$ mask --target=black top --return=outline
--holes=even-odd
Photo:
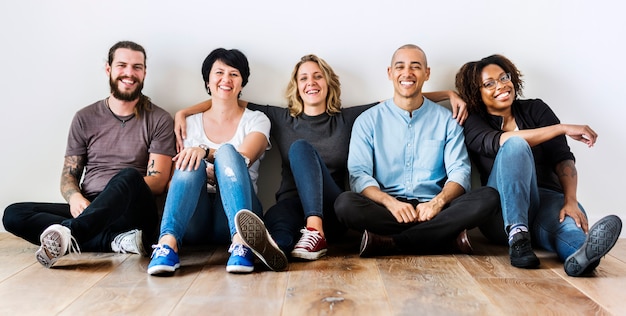
[[[276,200],[297,196],[297,189],[290,166],[288,154],[291,145],[295,140],[303,139],[310,143],[317,151],[324,162],[336,184],[341,188],[346,188],[348,150],[352,126],[357,117],[364,111],[378,103],[342,108],[340,113],[329,115],[325,113],[315,116],[309,116],[303,113],[297,117],[291,117],[288,108],[249,103],[247,108],[264,112],[271,122],[271,135],[273,145],[278,147],[282,162],[281,181],[280,187],[276,195]]]
[[[503,117],[492,115],[470,114],[465,123],[464,131],[466,144],[472,161],[478,169],[483,186],[487,183],[496,155],[500,147],[500,138],[503,133],[502,128]],[[559,192],[563,192],[561,185],[555,170],[556,165],[562,161],[575,159],[567,143],[565,135],[561,135],[531,148],[534,156],[537,177],[537,183],[539,187],[551,189]],[[531,99],[527,100],[514,100],[511,110],[519,130],[538,128],[558,124],[559,120],[549,106],[539,99]]]

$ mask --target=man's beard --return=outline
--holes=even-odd
[[[143,82],[138,80],[137,78],[127,77],[119,77],[115,80],[110,77],[110,88],[113,95],[116,99],[123,101],[133,101],[137,99],[141,95],[143,87]],[[120,91],[117,84],[119,80],[125,79],[126,78],[130,78],[138,83],[136,89],[132,91],[127,93]]]

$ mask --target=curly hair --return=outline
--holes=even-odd
[[[464,64],[456,74],[455,83],[456,88],[461,98],[467,102],[469,112],[483,115],[487,115],[487,110],[481,96],[482,82],[482,70],[487,66],[493,64],[499,66],[507,73],[511,73],[511,78],[516,94],[516,98],[522,95],[523,85],[522,74],[510,60],[502,55],[494,54],[478,61],[474,61]]]
[[[333,115],[341,111],[341,103],[340,94],[341,94],[339,78],[327,62],[313,54],[310,54],[303,56],[293,69],[291,77],[287,87],[285,95],[288,101],[288,106],[291,116],[296,117],[303,113],[304,109],[304,104],[298,90],[298,84],[297,79],[298,71],[301,65],[307,62],[313,62],[317,64],[321,70],[324,78],[327,82],[328,88],[328,93],[326,97],[326,113]]]

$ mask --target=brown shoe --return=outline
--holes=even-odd
[[[459,251],[464,254],[473,254],[473,248],[470,241],[469,237],[467,234],[467,230],[462,230],[459,234],[456,239],[455,245],[455,249]]]
[[[386,236],[377,235],[365,230],[362,236],[361,244],[359,253],[360,257],[371,257],[379,255],[387,255],[392,254],[398,252],[398,249],[392,237]]]

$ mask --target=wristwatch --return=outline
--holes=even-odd
[[[204,155],[203,159],[207,159],[209,155],[210,151],[210,149],[207,145],[203,144],[201,144],[197,146],[204,150],[205,150],[205,157]]]

